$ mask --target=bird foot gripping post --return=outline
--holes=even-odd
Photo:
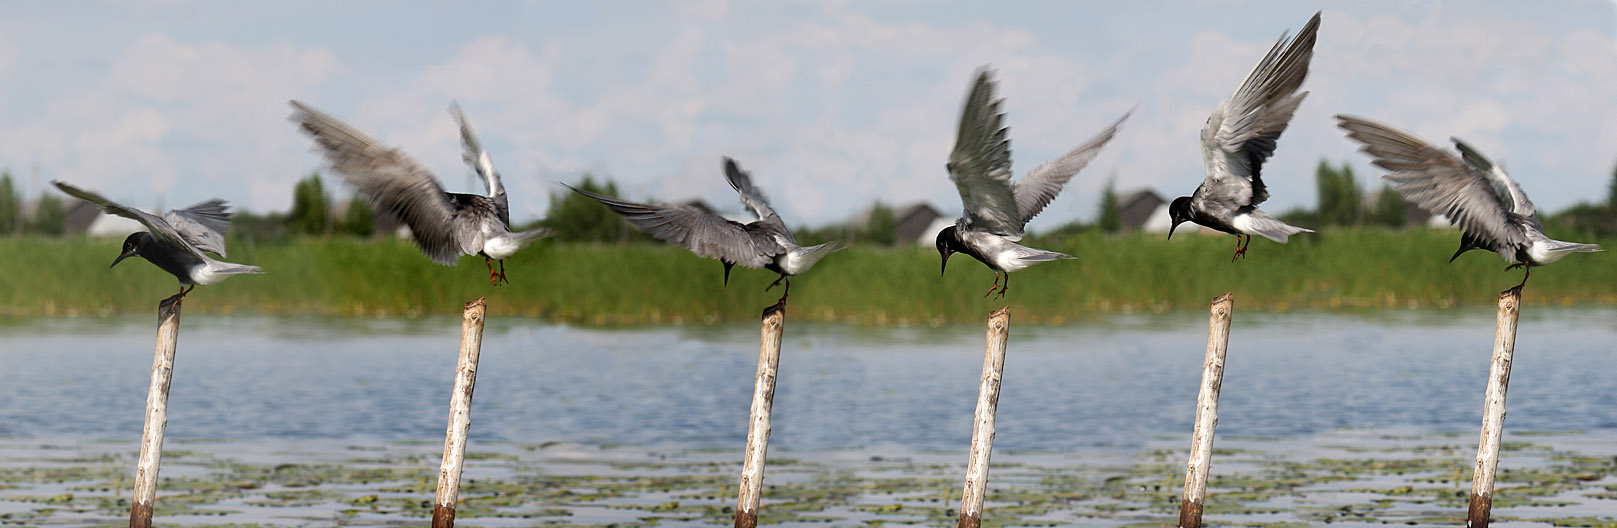
[[[778,369],[785,314],[783,297],[780,302],[764,310],[762,318],[761,340],[758,367],[755,380],[755,390],[750,411],[749,431],[740,480],[737,506],[735,511],[734,524],[735,528],[755,528],[757,524],[757,513],[760,502],[768,438],[771,430],[770,419]]]
[[[987,322],[987,340],[979,393],[975,414],[971,449],[962,494],[962,501],[958,521],[958,528],[980,528],[990,459],[995,430],[995,417],[1000,390],[1007,344],[1010,313],[1009,307],[1003,307],[989,314]]]
[[[486,310],[485,299],[480,298],[466,304],[463,313],[462,338],[450,406],[450,412],[443,458],[438,480],[431,524],[432,528],[453,528],[462,471],[467,435],[470,423],[469,413],[475,382]]]
[[[1233,306],[1233,294],[1228,293],[1213,300],[1210,307],[1210,325],[1201,386],[1199,390],[1191,450],[1187,470],[1178,526],[1182,528],[1201,528],[1204,503],[1211,459],[1214,434],[1217,422],[1217,403],[1221,387]]]
[[[1499,298],[1495,341],[1485,399],[1484,416],[1468,509],[1467,528],[1485,528],[1489,525],[1492,497],[1503,429],[1507,388],[1512,364],[1520,301],[1520,286],[1502,292]]]
[[[154,361],[151,374],[140,453],[136,471],[129,527],[134,528],[150,528],[152,521],[163,439],[167,421],[166,408],[171,383],[177,340],[183,293],[169,297],[160,302],[158,313],[159,324]]]

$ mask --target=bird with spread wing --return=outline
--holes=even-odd
[[[1129,114],[1122,117],[1091,139],[1056,159],[1036,167],[1022,180],[1012,183],[1010,147],[1000,99],[995,97],[995,82],[991,70],[983,69],[978,72],[962,113],[956,144],[947,164],[949,176],[961,196],[964,212],[956,222],[938,233],[935,244],[941,258],[940,274],[945,273],[949,257],[956,252],[971,256],[995,271],[995,283],[984,296],[998,292],[1001,298],[1007,292],[1010,273],[1040,262],[1074,258],[1069,255],[1020,245],[1026,224],[1046,207],[1059,193],[1067,182],[1092,160],[1115,135]]]

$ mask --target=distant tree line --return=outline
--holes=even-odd
[[[319,173],[313,173],[295,184],[290,212],[259,214],[238,210],[233,218],[232,236],[268,241],[297,236],[344,236],[369,237],[377,234],[377,215],[367,201],[357,195],[340,204],[329,194]],[[1408,207],[1400,193],[1385,184],[1372,194],[1363,192],[1351,167],[1345,163],[1335,167],[1323,158],[1316,169],[1317,208],[1313,209],[1296,208],[1279,215],[1288,222],[1313,228],[1364,226],[1402,227],[1406,224]],[[621,243],[654,240],[597,201],[564,189],[551,192],[547,217],[516,228],[547,227],[559,241]],[[0,234],[61,235],[65,232],[63,199],[50,190],[42,193],[28,212],[10,171],[0,172]],[[838,239],[854,243],[885,246],[897,245],[895,210],[890,206],[877,200],[862,218],[852,222],[793,229],[800,243],[807,245]],[[1592,237],[1617,236],[1617,169],[1614,170],[1604,201],[1580,203],[1555,214],[1540,214],[1552,234]],[[1102,190],[1098,213],[1093,223],[1074,222],[1049,233],[1055,235],[1095,229],[1109,233],[1121,231],[1121,209],[1113,175]],[[619,197],[619,187],[612,181],[585,174],[574,187],[604,196]],[[635,201],[657,203],[654,199],[640,198]]]
[[[0,234],[34,234],[55,236],[65,233],[63,200],[54,193],[44,192],[35,201],[32,214],[26,214],[24,200],[17,188],[15,181],[10,171],[2,171],[0,175]]]
[[[1311,228],[1329,227],[1376,226],[1396,228],[1403,227],[1408,223],[1409,209],[1400,193],[1385,183],[1373,193],[1367,194],[1362,190],[1350,165],[1344,161],[1340,166],[1334,166],[1322,158],[1316,169],[1315,177],[1317,198],[1316,209],[1310,210],[1301,208],[1289,210],[1279,216],[1283,221]]]

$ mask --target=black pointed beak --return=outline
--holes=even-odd
[[[952,253],[953,252],[949,252],[942,255],[940,270],[940,277],[946,276],[946,270],[947,262]]]
[[[1170,228],[1170,231],[1168,235],[1168,238],[1170,241],[1173,234],[1177,227],[1178,223],[1173,223]]]
[[[134,251],[129,251],[121,254],[115,259],[111,265],[109,265],[109,269],[116,266],[118,263],[127,258],[135,255]]]

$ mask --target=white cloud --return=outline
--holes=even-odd
[[[86,87],[64,87],[61,96],[46,103],[36,118],[0,131],[0,153],[10,160],[37,160],[48,178],[58,178],[105,191],[109,196],[149,207],[156,196],[189,203],[217,195],[256,209],[284,208],[289,201],[289,188],[303,164],[283,158],[276,147],[288,145],[284,101],[336,71],[336,61],[330,54],[275,44],[257,49],[241,49],[219,44],[187,45],[160,35],[147,35],[133,40],[97,81]],[[276,193],[243,195],[241,181],[253,182],[251,188],[280,188]]]

